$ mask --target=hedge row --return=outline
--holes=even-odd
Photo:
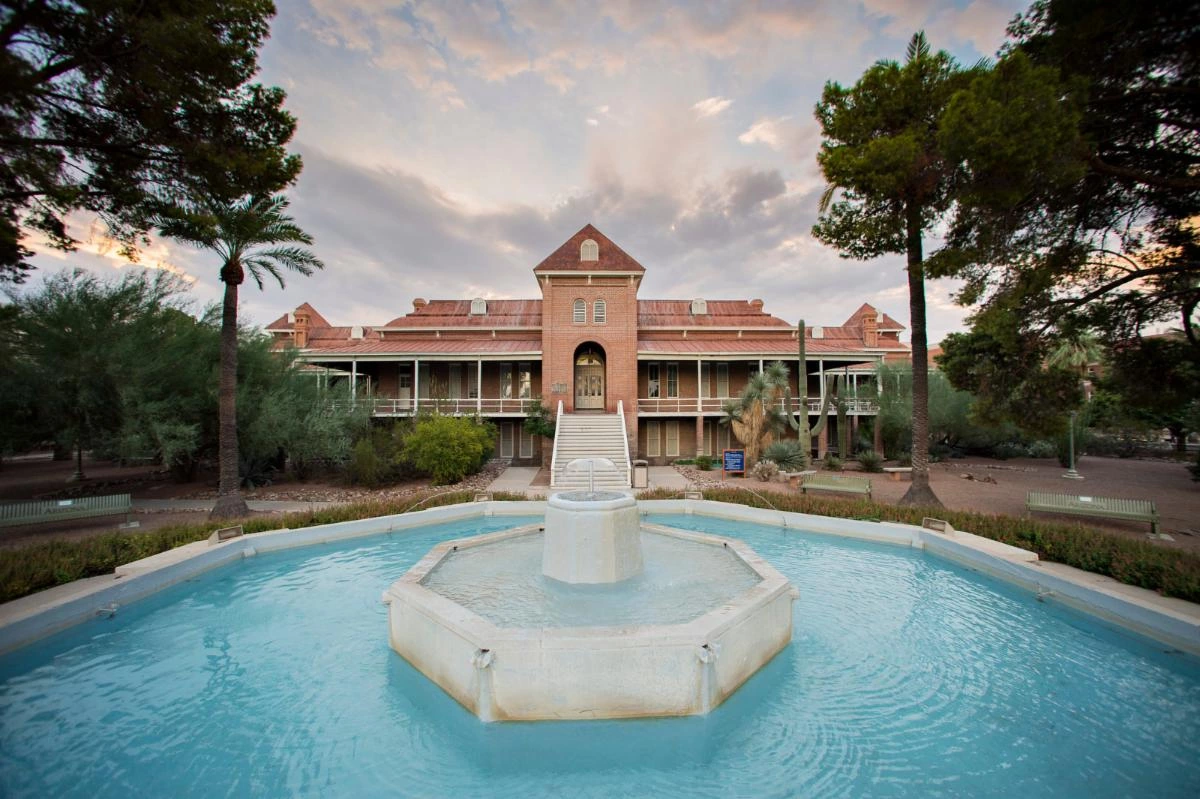
[[[210,522],[199,524],[175,525],[143,533],[110,533],[84,539],[67,541],[49,541],[9,550],[0,550],[0,602],[6,602],[51,587],[87,577],[111,574],[117,566],[151,556],[185,544],[207,539],[213,531],[226,523]],[[456,491],[447,493],[427,493],[396,501],[347,504],[275,516],[252,517],[243,521],[243,529],[249,534],[284,528],[294,529],[394,514],[473,501],[475,491]],[[494,499],[505,501],[526,499],[525,495],[499,492],[494,494]]]
[[[706,499],[756,507],[835,517],[920,525],[924,517],[930,516],[947,521],[956,528],[1035,552],[1043,559],[1111,577],[1124,583],[1156,591],[1163,595],[1200,603],[1200,556],[1117,535],[1090,526],[944,509],[888,505],[864,499],[847,499],[795,494],[770,495],[770,504],[755,493],[735,488],[706,489],[703,494]],[[674,499],[683,496],[680,492],[660,490],[642,494],[640,499]]]

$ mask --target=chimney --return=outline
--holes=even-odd
[[[750,308],[756,312],[762,312],[764,305],[763,299],[753,299],[749,301]]]
[[[878,346],[878,319],[877,315],[868,313],[862,317],[864,346],[873,348]]]
[[[424,307],[428,304],[427,300],[420,298],[413,298],[413,305],[414,311],[419,310]]]
[[[298,310],[294,315],[293,336],[295,346],[299,349],[303,349],[307,348],[310,316],[307,312]]]

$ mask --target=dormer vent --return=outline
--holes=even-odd
[[[294,312],[287,312],[287,322],[290,324],[294,324],[296,321],[296,316]]]
[[[598,261],[598,243],[590,238],[581,243],[581,248],[580,261]]]
[[[487,314],[487,303],[486,299],[480,298],[476,298],[472,300],[471,305],[470,315],[475,316],[482,316]]]
[[[360,340],[364,338],[364,328],[361,326],[354,326],[351,328],[350,337],[352,339],[358,339]]]
[[[428,304],[427,300],[420,298],[414,298],[412,302],[414,310],[419,310],[424,307]]]
[[[764,304],[763,300],[758,298],[750,300],[749,304],[752,310],[756,312],[760,312],[763,310]]]
[[[696,298],[691,301],[691,314],[694,316],[708,315],[707,306],[707,300],[700,298]]]
[[[823,327],[819,326],[814,326],[812,329],[812,339],[822,339],[824,336],[824,332]]]

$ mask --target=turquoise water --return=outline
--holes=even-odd
[[[421,582],[426,587],[461,604],[491,622],[502,627],[609,627],[652,624],[683,624],[718,607],[760,582],[760,577],[733,552],[725,548],[644,530],[641,537],[644,565],[642,573],[611,585],[571,585],[542,575],[544,534],[536,532],[450,553]]]
[[[381,592],[437,541],[528,522],[493,518],[253,558],[209,574],[0,659],[0,796],[324,796],[515,797],[564,796],[1021,796],[1200,796],[1200,663],[918,552],[699,517],[652,517],[650,521],[743,538],[801,590],[793,643],[710,716],[680,719],[484,725],[389,650]]]

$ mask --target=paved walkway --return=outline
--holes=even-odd
[[[531,498],[545,498],[552,490],[546,485],[532,485],[539,472],[538,467],[510,467],[503,471],[486,489],[492,492],[506,491],[525,494]],[[648,489],[664,488],[674,490],[686,490],[689,484],[686,478],[671,466],[650,466],[648,470]]]
[[[210,511],[215,503],[216,499],[190,499],[161,500],[143,499],[133,499],[134,511],[167,512]],[[251,511],[265,512],[278,511],[283,512],[303,511],[345,503],[328,502],[279,501],[265,500],[248,500],[247,504]]]

